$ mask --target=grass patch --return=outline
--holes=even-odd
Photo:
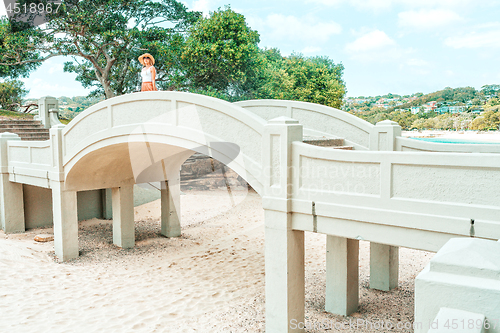
[[[0,109],[0,116],[16,119],[33,119],[34,115],[30,114],[23,113],[12,111],[4,110]]]

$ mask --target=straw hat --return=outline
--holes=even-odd
[[[138,57],[139,62],[143,65],[145,65],[143,60],[146,56],[147,57],[151,59],[151,65],[154,65],[155,64],[155,60],[153,56],[151,54],[147,53],[145,53]]]

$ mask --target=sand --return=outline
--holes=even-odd
[[[136,248],[126,250],[112,245],[111,221],[96,219],[80,222],[80,258],[60,264],[54,256],[53,242],[39,243],[33,240],[36,234],[52,234],[52,228],[31,230],[21,234],[0,234],[0,332],[243,332],[264,332],[264,224],[261,200],[257,193],[242,191],[234,192],[236,206],[232,207],[227,191],[188,191],[181,197],[182,211],[182,237],[167,239],[160,235],[160,202],[156,201],[136,208]],[[325,235],[306,233],[306,319],[311,323],[327,322],[330,327],[335,323],[347,320],[390,321],[394,324],[413,321],[414,278],[430,260],[432,253],[401,248],[400,253],[400,282],[398,288],[390,292],[369,290],[369,242],[360,242],[360,304],[358,312],[348,317],[334,315],[324,312],[325,272]],[[342,332],[374,332],[370,327],[363,329],[343,329]],[[305,332],[336,332],[318,326]],[[412,332],[411,328],[391,331]]]

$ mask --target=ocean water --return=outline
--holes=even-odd
[[[500,142],[477,141],[470,140],[466,140],[450,138],[420,138],[412,137],[412,139],[423,141],[439,143],[443,143],[462,144],[500,144]]]

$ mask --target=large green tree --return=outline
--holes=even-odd
[[[44,26],[31,28],[15,32],[3,21],[0,38],[2,45],[0,52],[0,66],[17,66],[38,63],[55,56],[72,56],[76,60],[65,64],[65,70],[77,73],[77,79],[86,87],[97,87],[96,94],[104,94],[107,98],[134,90],[140,66],[136,59],[141,53],[149,52],[155,55],[160,87],[169,84],[164,82],[170,79],[174,82],[178,75],[175,69],[175,63],[179,61],[181,35],[201,16],[199,12],[191,12],[181,3],[174,0],[149,1],[145,0],[82,0],[64,10],[64,15],[55,16]]]
[[[257,79],[259,68],[262,60],[258,46],[259,40],[259,34],[247,25],[244,16],[234,11],[229,7],[211,13],[209,17],[200,19],[190,30],[182,56],[183,63],[186,71],[186,78],[192,91],[204,92],[232,100],[250,98]]]
[[[326,57],[316,57],[308,58],[298,54],[293,54],[288,57],[282,57],[278,50],[274,49],[264,50],[266,62],[259,86],[256,93],[256,98],[283,99],[303,101],[321,104],[337,108],[341,107],[346,91],[345,83],[342,78],[344,68],[342,64],[336,64],[330,59]]]

